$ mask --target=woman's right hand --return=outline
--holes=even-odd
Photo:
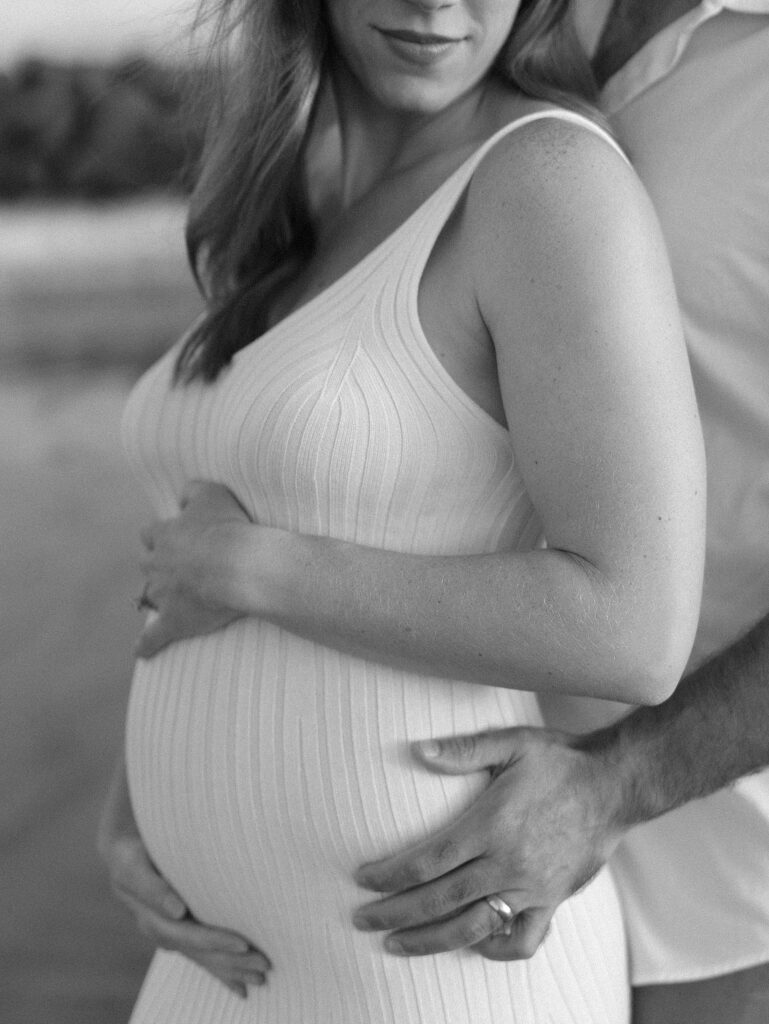
[[[237,933],[203,924],[192,917],[185,903],[156,869],[143,843],[131,811],[122,763],[112,785],[99,829],[98,850],[107,867],[113,892],[134,915],[139,930],[158,946],[184,955],[215,977],[239,997],[246,998],[249,985],[265,985],[271,965],[267,957]]]

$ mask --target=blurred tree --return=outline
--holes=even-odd
[[[79,157],[69,166],[69,191],[85,196],[104,196],[117,193],[126,193],[154,187],[178,186],[186,155],[177,115],[170,114],[152,102],[152,98],[128,83],[117,82],[93,111],[87,141]]]
[[[109,67],[86,65],[63,65],[40,59],[25,60],[11,74],[0,77],[0,200],[27,196],[103,198],[159,188],[184,191],[190,178],[184,171],[196,158],[202,139],[201,119],[191,116],[184,101],[185,85],[194,69],[183,73],[138,56]]]
[[[2,151],[5,158],[7,180],[3,183],[12,196],[30,192],[37,193],[55,190],[57,170],[63,161],[65,152],[77,131],[77,109],[72,92],[70,76],[61,68],[38,60],[30,60],[19,67],[11,80],[2,119]]]

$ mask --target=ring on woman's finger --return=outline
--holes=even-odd
[[[508,937],[512,935],[513,926],[516,915],[510,906],[499,894],[489,895],[483,898],[502,920],[501,928],[494,934],[500,934]]]
[[[134,599],[134,604],[137,611],[151,610],[156,611],[157,607],[148,595],[148,586],[145,585],[144,589],[139,597]]]

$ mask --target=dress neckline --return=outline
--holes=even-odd
[[[584,125],[604,136],[618,149],[613,139],[585,115],[559,107],[554,107],[520,116],[504,125],[483,142],[397,226],[351,267],[313,296],[293,309],[260,335],[237,350],[233,357],[233,361],[259,343],[300,320],[311,311],[333,299],[337,293],[362,274],[366,273],[375,262],[385,256],[388,249],[397,243],[403,232],[448,190],[452,187],[456,179],[468,173],[501,138],[528,123],[545,118],[551,118],[574,121]]]

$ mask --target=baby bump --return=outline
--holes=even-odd
[[[127,742],[129,777],[136,816],[152,857],[201,918],[252,932],[252,920],[285,921],[287,899],[318,901],[318,889],[323,888],[326,919],[345,918],[361,896],[352,883],[352,872],[361,862],[404,846],[455,816],[486,783],[485,774],[454,778],[429,772],[411,759],[408,746],[412,740],[538,720],[531,695],[405,674],[334,652],[255,620],[238,623],[216,635],[178,644],[137,669],[129,707]]]

